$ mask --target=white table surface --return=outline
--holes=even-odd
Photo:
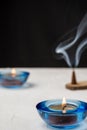
[[[65,88],[65,84],[71,81],[71,77],[72,69],[68,68],[44,68],[16,68],[19,70],[26,71],[30,72],[30,76],[27,81],[27,86],[26,84],[23,88],[17,89],[9,89],[1,87],[0,88],[0,130],[51,130],[49,129],[53,130],[53,129],[48,127],[45,123],[40,117],[36,109],[36,104],[41,101],[51,99],[56,99],[64,97],[71,99],[78,99],[87,102],[87,90],[84,90],[72,91]],[[80,81],[87,81],[87,71],[86,67],[85,69],[79,68],[81,69],[76,69],[77,80]],[[87,118],[79,127],[74,129],[75,130],[87,130]]]

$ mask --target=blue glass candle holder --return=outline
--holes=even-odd
[[[68,129],[69,128],[73,128],[77,126],[86,118],[87,114],[87,103],[77,100],[69,100],[68,98],[67,103],[67,109],[65,113],[63,113],[63,112],[60,106],[61,106],[61,104],[62,100],[58,99],[60,100],[51,100],[43,101],[37,104],[36,107],[39,113],[39,114],[44,121],[49,125],[53,127],[60,128],[64,128]]]
[[[30,74],[29,72],[21,71],[16,71],[16,74],[15,75],[11,74],[11,71],[9,70],[2,70],[4,71],[0,71],[0,85],[6,87],[10,88],[13,87],[13,88],[20,87],[26,82]]]

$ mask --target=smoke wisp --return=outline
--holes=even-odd
[[[87,47],[87,12],[85,15],[78,26],[76,30],[75,35],[70,36],[69,38],[59,43],[59,44],[56,48],[55,50],[56,54],[60,55],[61,53],[62,57],[63,58],[64,58],[66,62],[68,65],[68,66],[72,67],[73,66],[78,66],[78,65],[80,61],[81,55],[83,52]],[[69,32],[72,34],[73,34],[73,31]]]

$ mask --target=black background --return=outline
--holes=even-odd
[[[87,0],[65,0],[39,1],[25,1],[21,0],[23,1],[12,1],[2,2],[1,5],[0,21],[1,27],[0,32],[1,30],[0,50],[0,67],[68,67],[65,61],[63,60],[57,60],[53,53],[56,45],[56,42],[60,37],[79,24],[81,20],[87,11]],[[87,67],[87,50],[82,54],[81,58],[80,63],[78,67]]]

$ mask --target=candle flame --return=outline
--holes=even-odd
[[[63,97],[62,104],[62,112],[65,113],[66,113],[65,106],[66,108],[66,99],[67,98]]]
[[[66,105],[66,99],[67,98],[63,97],[62,104],[62,106]]]
[[[11,73],[13,78],[14,77],[16,76],[16,72],[15,68],[12,68]]]

